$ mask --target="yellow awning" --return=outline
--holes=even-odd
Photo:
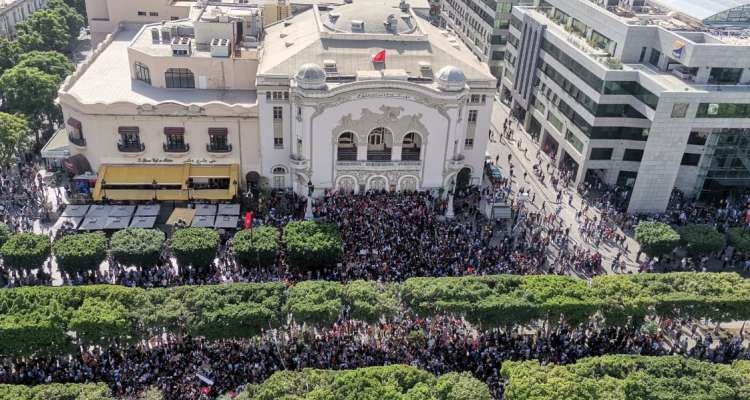
[[[136,189],[132,190],[126,189],[102,189],[102,196],[112,200],[125,201],[151,201],[154,197],[154,190],[150,190]]]
[[[181,189],[155,189],[157,200],[170,201],[184,201],[189,200],[187,185],[188,178],[192,177],[213,178],[226,178],[230,180],[228,189],[192,190],[189,198],[211,200],[230,200],[237,194],[237,186],[234,182],[239,182],[239,165],[235,164],[227,165],[210,165],[170,164],[168,165],[102,165],[99,171],[98,179],[93,193],[93,199],[100,202],[104,196],[112,200],[152,200],[154,196],[154,190],[136,189],[131,190],[122,188],[114,189],[102,189],[102,182],[112,185],[132,186],[152,185],[155,180],[158,185],[179,185]]]
[[[118,184],[125,185],[130,184],[134,185],[145,184],[151,185],[155,181],[160,185],[184,185],[185,181],[183,177],[185,165],[169,165],[147,166],[136,165],[132,166],[113,166],[109,165],[103,179],[109,184]]]

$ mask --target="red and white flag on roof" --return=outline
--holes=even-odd
[[[372,61],[375,63],[384,63],[386,58],[386,50],[381,50],[381,51],[377,53],[373,56]]]

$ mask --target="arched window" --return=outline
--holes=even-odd
[[[183,68],[169,68],[165,73],[165,80],[167,88],[195,88],[195,81],[193,73],[189,69]]]
[[[279,166],[273,168],[272,172],[273,176],[273,187],[276,189],[281,189],[286,188],[285,180],[287,172],[286,168]]]
[[[403,137],[402,155],[401,159],[404,161],[420,161],[422,143],[421,142],[421,136],[415,132],[409,132]]]
[[[337,152],[337,161],[356,161],[357,157],[357,152],[355,136],[352,132],[345,132],[340,135],[339,136],[337,141],[338,145]]]
[[[392,139],[392,135],[390,131],[383,127],[377,127],[370,132],[368,136],[368,148],[367,161],[391,161],[391,153]]]
[[[148,67],[140,62],[136,62],[134,65],[135,74],[135,78],[140,81],[151,84],[150,72]]]

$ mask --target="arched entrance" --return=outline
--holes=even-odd
[[[400,179],[399,185],[399,190],[403,192],[416,192],[418,185],[418,179],[413,176],[405,176]]]
[[[387,179],[385,177],[381,176],[377,176],[370,178],[370,179],[368,183],[368,190],[381,191],[383,191],[387,189],[388,185]]]
[[[393,142],[393,137],[391,132],[387,128],[381,127],[377,127],[370,132],[368,136],[367,159],[369,161],[390,161]]]
[[[471,177],[471,168],[465,167],[458,172],[456,179],[456,185],[455,189],[458,191],[466,189],[470,185]]]
[[[343,194],[355,194],[358,190],[356,178],[352,176],[343,176],[338,179],[337,184],[337,188],[336,186],[337,191]]]

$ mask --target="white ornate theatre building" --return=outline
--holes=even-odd
[[[93,199],[131,200],[156,198],[165,200],[230,199],[242,188],[255,185],[263,176],[273,188],[289,188],[306,195],[310,181],[319,196],[326,188],[358,192],[365,190],[423,190],[481,182],[496,80],[459,39],[422,20],[408,4],[385,0],[356,0],[336,6],[314,7],[295,16],[264,27],[257,7],[246,5],[191,7],[189,18],[138,27],[125,26],[99,47],[90,61],[65,83],[59,95],[67,128],[56,135],[45,148],[49,156],[77,158],[77,163],[63,163],[72,167],[89,165],[98,176]]]

